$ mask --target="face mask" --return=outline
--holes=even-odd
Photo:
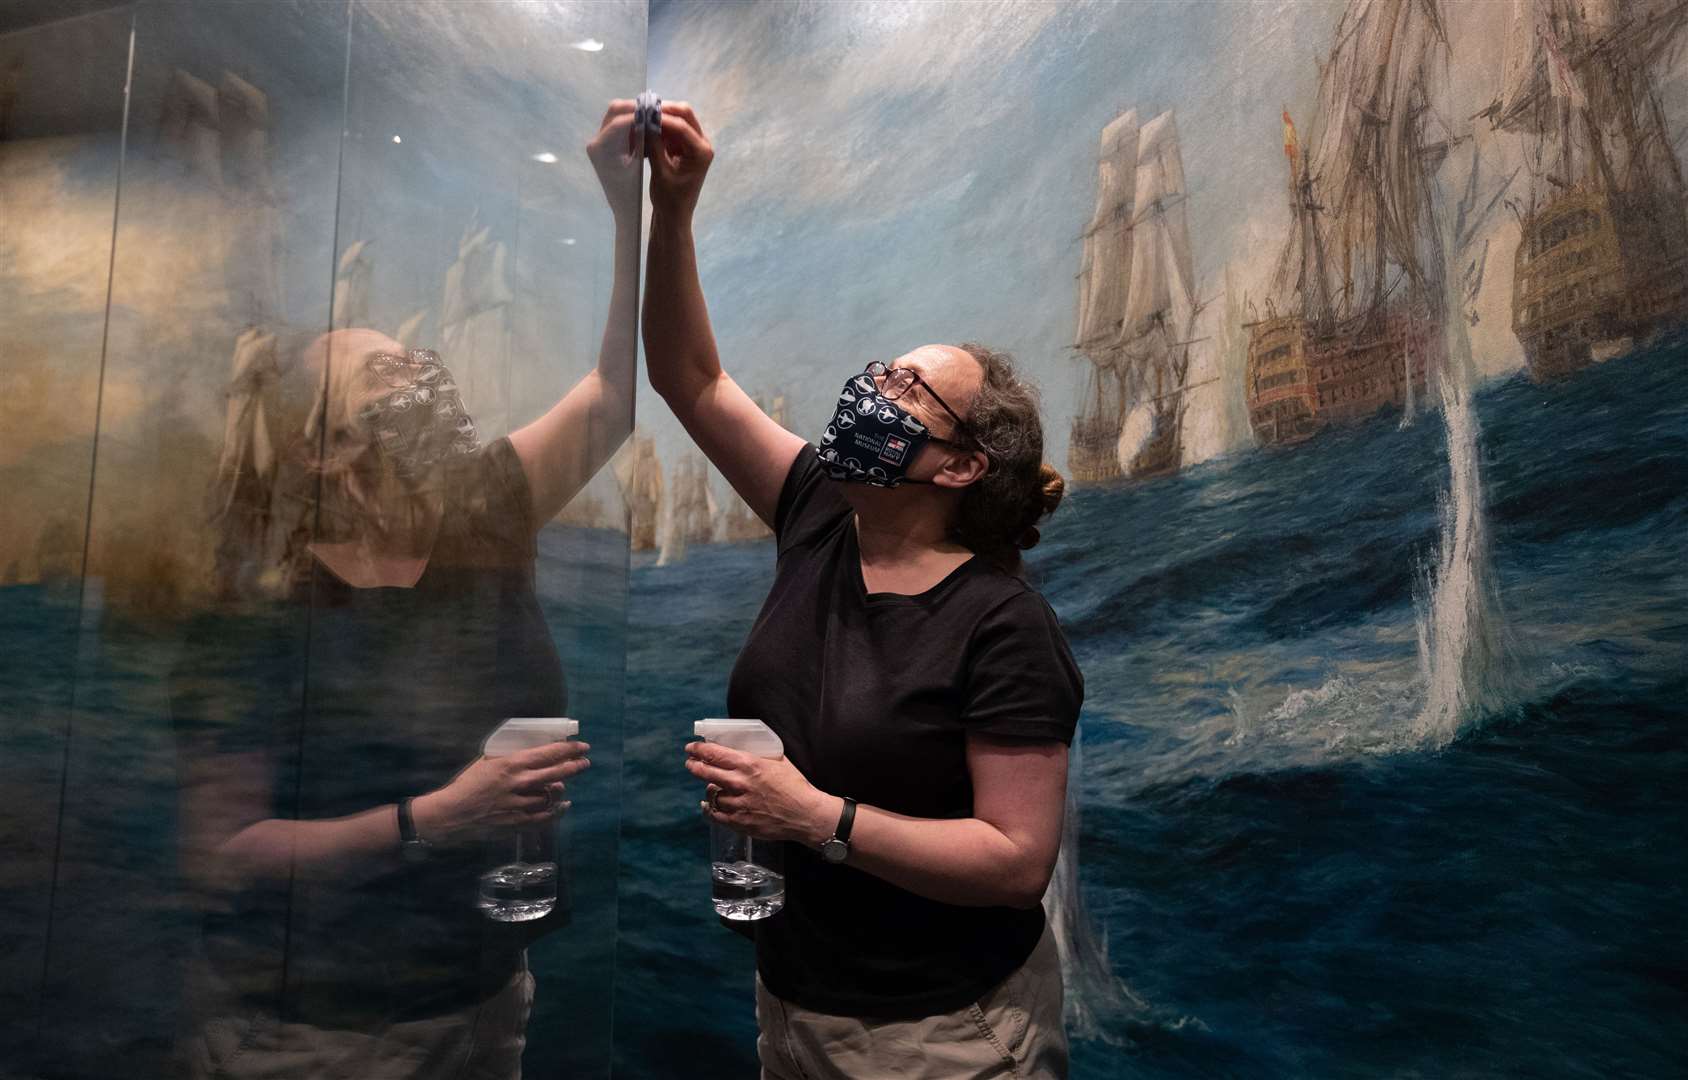
[[[474,423],[464,410],[458,386],[436,352],[424,349],[413,349],[404,354],[376,353],[369,358],[369,367],[392,389],[360,410],[360,419],[369,425],[382,452],[390,457],[401,476],[416,479],[448,456],[472,454],[480,445]]]
[[[832,479],[892,488],[904,483],[931,483],[907,477],[907,470],[924,444],[932,438],[925,425],[901,406],[881,394],[874,379],[866,373],[850,376],[839,396],[836,414],[821,436],[817,449],[823,467]]]

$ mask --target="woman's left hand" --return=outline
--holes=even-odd
[[[817,847],[830,836],[842,807],[842,800],[817,790],[786,757],[766,758],[709,742],[694,742],[686,745],[688,771],[720,790],[712,810],[706,798],[702,810],[707,817],[741,833],[758,839],[794,841]]]

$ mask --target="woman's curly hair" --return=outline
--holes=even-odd
[[[1010,355],[970,341],[959,346],[979,363],[984,377],[968,412],[967,430],[992,463],[985,475],[965,490],[950,537],[1016,574],[1021,568],[1021,552],[1036,545],[1041,537],[1037,523],[1055,511],[1064,496],[1065,481],[1059,472],[1043,460],[1043,436],[1037,390],[1017,376]]]

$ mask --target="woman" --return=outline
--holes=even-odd
[[[786,907],[756,925],[758,1048],[764,1078],[1065,1076],[1060,969],[1039,902],[1057,859],[1068,757],[1083,685],[1051,609],[1019,575],[1019,551],[1037,542],[1036,522],[1058,505],[1063,481],[1045,464],[1035,397],[1000,355],[978,346],[924,346],[892,362],[844,372],[838,411],[815,447],[774,423],[721,371],[697,274],[690,221],[713,151],[690,107],[663,105],[660,142],[652,146],[651,220],[643,330],[651,381],[702,449],[777,535],[777,578],[730,677],[729,715],[762,718],[784,739],[785,757],[765,760],[712,744],[689,744],[687,768],[707,784],[706,816],[753,836],[786,841]]]
[[[503,717],[561,715],[568,705],[562,669],[534,591],[536,533],[605,462],[630,429],[641,161],[630,149],[632,118],[612,110],[588,148],[616,221],[615,281],[598,366],[538,420],[482,447],[444,360],[367,330],[337,331],[315,340],[300,359],[318,389],[316,405],[290,453],[294,492],[279,596],[201,619],[172,681],[172,706],[184,748],[184,865],[207,899],[200,1027],[184,1048],[189,1072],[196,1076],[518,1077],[533,987],[524,948],[566,918],[565,902],[547,917],[523,923],[493,922],[476,906],[485,835],[551,820],[566,807],[563,784],[589,767],[586,742],[561,742],[495,759],[478,757],[479,743]]]

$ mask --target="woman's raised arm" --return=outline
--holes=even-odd
[[[772,526],[782,484],[805,441],[769,418],[721,367],[698,272],[692,229],[693,211],[714,151],[690,106],[684,102],[662,104],[662,137],[647,150],[652,162],[651,197],[653,206],[642,323],[650,385],[661,395],[699,447],[758,516]]]
[[[641,160],[632,144],[634,101],[616,99],[611,105],[587,150],[614,216],[615,230],[612,288],[597,366],[541,417],[509,435],[531,489],[535,524],[542,524],[554,516],[584,487],[630,434],[633,421],[633,385],[636,374],[636,336]]]

